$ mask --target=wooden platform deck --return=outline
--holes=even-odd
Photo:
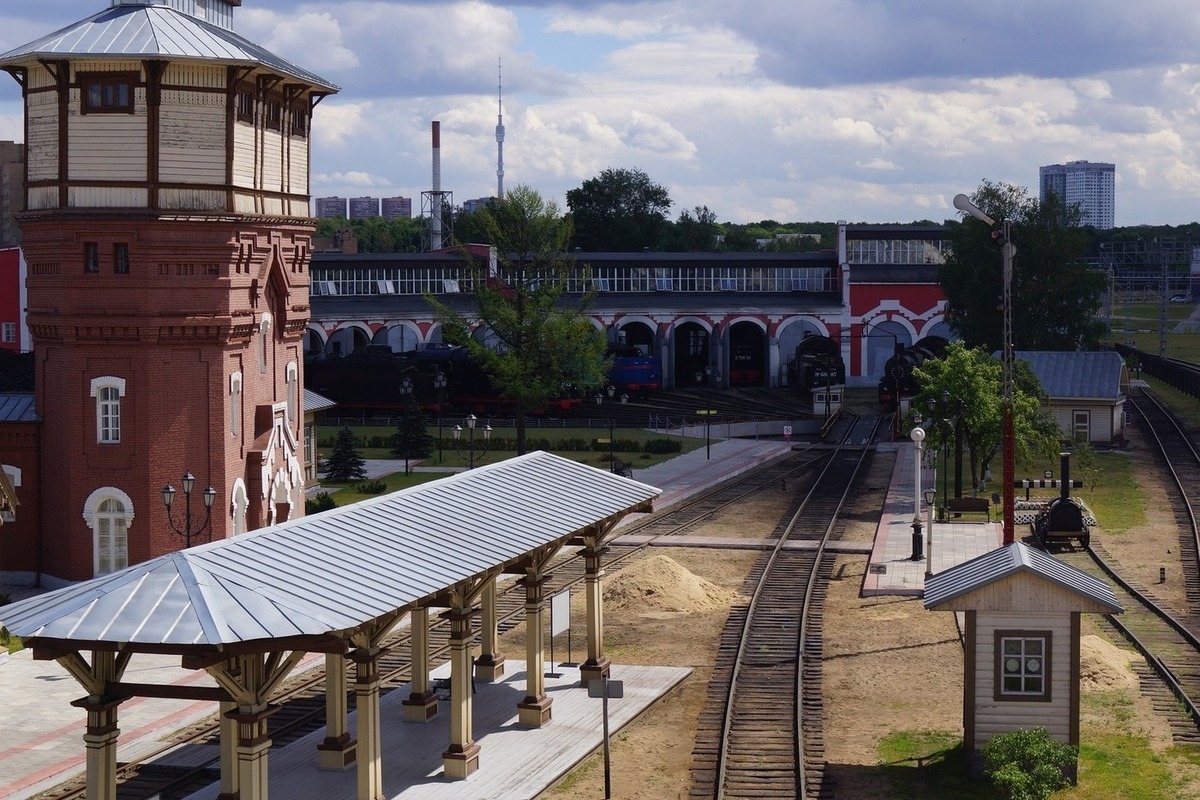
[[[539,730],[517,727],[517,703],[525,697],[525,662],[507,660],[505,678],[495,683],[477,682],[473,707],[475,740],[481,747],[479,771],[464,781],[445,780],[441,755],[449,743],[448,703],[443,700],[437,716],[425,723],[404,723],[401,702],[408,694],[407,688],[389,693],[382,701],[383,781],[386,796],[395,800],[460,800],[534,797],[602,744],[602,700],[588,698],[586,687],[580,686],[578,668],[554,664],[555,677],[546,677],[547,694],[553,698],[552,721]],[[268,767],[270,796],[295,800],[326,800],[355,797],[356,773],[353,767],[341,773],[317,770],[317,745],[324,737],[323,729],[271,754]],[[691,673],[691,668],[613,665],[611,679],[624,682],[624,698],[609,700],[610,736],[616,732]],[[188,800],[214,800],[220,791],[216,784],[190,796]],[[448,667],[434,671],[434,677],[448,677]]]

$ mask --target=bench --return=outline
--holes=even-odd
[[[987,498],[981,497],[965,497],[961,498],[954,498],[947,500],[946,509],[948,513],[958,514],[967,513],[981,513],[986,515],[988,523],[990,520],[990,504]]]
[[[614,458],[610,468],[612,473],[623,476],[628,478],[632,478],[632,469],[624,462],[619,458]]]

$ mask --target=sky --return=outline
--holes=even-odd
[[[984,180],[1017,184],[1037,194],[1038,166],[1076,160],[1116,163],[1116,225],[1181,224],[1200,220],[1200,12],[1196,0],[1008,0],[1002,3],[967,0],[646,0],[619,2],[394,2],[390,0],[243,0],[234,17],[235,31],[342,87],[318,105],[313,119],[312,195],[413,197],[414,214],[431,183],[431,121],[440,120],[442,185],[456,203],[497,193],[497,66],[503,65],[504,185],[528,184],[566,210],[565,193],[608,168],[638,168],[671,192],[671,218],[705,205],[723,222],[796,221],[905,222],[956,218],[952,196],[975,191]],[[0,53],[106,8],[109,0],[5,0],[0,6]],[[0,139],[22,140],[21,105],[16,82],[0,75]]]

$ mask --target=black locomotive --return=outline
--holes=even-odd
[[[913,345],[904,348],[891,357],[884,365],[884,374],[878,385],[879,402],[885,412],[895,411],[903,397],[911,397],[919,393],[920,388],[913,374],[913,369],[923,364],[926,360],[940,358],[949,341],[941,336],[926,336]]]
[[[796,348],[795,357],[788,366],[789,382],[797,391],[807,395],[812,389],[845,384],[845,367],[838,342],[828,337],[820,336],[808,336]]]

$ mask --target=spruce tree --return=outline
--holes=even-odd
[[[435,446],[435,440],[428,432],[424,418],[415,405],[410,404],[400,419],[397,428],[390,441],[392,455],[405,459],[405,475],[410,473],[410,459],[418,459],[430,457]]]
[[[339,431],[332,454],[328,460],[326,476],[331,481],[347,481],[366,478],[365,461],[359,453],[357,447],[353,433],[348,426]]]

